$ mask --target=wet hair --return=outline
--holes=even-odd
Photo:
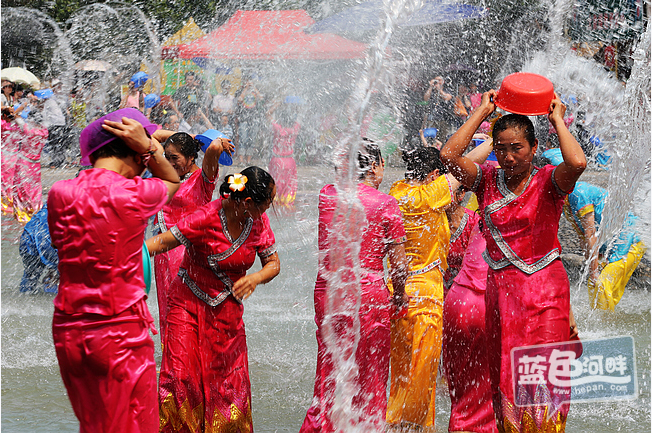
[[[131,156],[135,156],[139,153],[129,147],[123,140],[119,138],[115,138],[103,146],[93,152],[91,156],[95,161],[102,158],[116,157],[120,159],[124,159]]]
[[[184,132],[178,132],[169,137],[163,144],[163,148],[166,149],[170,145],[175,146],[184,157],[190,159],[197,160],[196,159],[201,148],[201,143],[188,134]]]
[[[357,156],[359,173],[359,179],[364,179],[374,163],[381,166],[382,160],[382,155],[379,146],[373,141],[367,138],[362,138],[361,146]]]
[[[416,180],[420,181],[425,180],[430,173],[437,169],[440,174],[446,174],[447,170],[440,158],[440,151],[433,147],[418,147],[410,151],[403,153],[402,157],[407,166],[405,174],[406,179]]]
[[[494,125],[492,132],[492,136],[495,140],[498,134],[510,128],[514,128],[519,130],[523,133],[526,140],[530,145],[531,147],[534,146],[536,137],[533,123],[527,116],[515,114],[509,114],[499,118]]]
[[[265,203],[272,200],[272,194],[275,184],[273,177],[266,171],[256,166],[250,166],[243,170],[239,173],[247,177],[247,181],[245,187],[242,191],[232,191],[229,187],[228,179],[232,175],[226,175],[219,189],[220,196],[224,198],[228,197],[235,200],[243,200],[250,197],[254,203],[259,204]]]

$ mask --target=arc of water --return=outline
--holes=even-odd
[[[159,39],[146,16],[137,6],[120,1],[114,1],[109,3],[94,3],[79,9],[67,22],[70,28],[66,33],[69,35],[69,39],[74,40],[75,32],[82,28],[84,24],[75,25],[80,16],[85,16],[85,11],[93,9],[101,11],[104,17],[115,16],[115,21],[119,23],[122,18],[121,12],[128,11],[136,15],[143,27],[147,36],[149,51],[143,60],[153,76],[160,76],[161,55],[160,57],[161,48]],[[160,80],[153,80],[156,89],[160,92]],[[106,18],[102,20],[104,23],[109,22]],[[123,76],[118,76],[117,79],[122,80]],[[118,83],[109,83],[112,86]]]
[[[358,371],[355,356],[360,337],[360,326],[359,313],[361,301],[360,287],[361,271],[359,256],[362,231],[366,223],[364,211],[357,194],[357,171],[356,157],[359,149],[361,125],[373,90],[382,73],[387,49],[395,24],[402,15],[413,12],[422,6],[421,2],[413,2],[408,8],[405,0],[393,1],[389,0],[384,3],[386,17],[384,26],[371,46],[366,62],[366,71],[359,81],[347,110],[349,122],[344,138],[335,147],[334,159],[337,167],[336,178],[337,204],[329,239],[329,254],[334,272],[327,275],[328,290],[324,323],[324,338],[327,351],[333,362],[333,379],[335,386],[332,409],[328,415],[336,431],[351,432],[383,431],[383,420],[366,419],[359,409],[353,406],[353,397],[356,393],[355,377]],[[338,329],[343,322],[350,326]]]
[[[12,16],[14,13],[31,17],[35,17],[39,20],[46,23],[51,27],[57,40],[57,45],[53,54],[53,59],[60,55],[65,65],[64,70],[64,75],[66,75],[62,81],[64,82],[64,91],[69,91],[69,76],[74,62],[68,39],[57,23],[49,16],[43,12],[36,9],[21,7],[10,7],[2,9],[4,16]]]
[[[651,28],[652,22],[648,21],[646,31],[642,36],[633,53],[634,64],[625,89],[625,103],[623,107],[623,113],[617,118],[624,123],[618,130],[615,138],[620,145],[618,150],[613,153],[611,169],[609,173],[608,189],[610,193],[606,200],[603,219],[600,230],[598,245],[609,240],[608,249],[616,242],[615,236],[621,228],[627,216],[627,211],[634,208],[634,194],[638,189],[646,173],[649,177],[649,169],[651,153],[650,144],[651,131],[650,127],[651,117],[651,103],[650,96],[651,74],[650,68],[651,54]],[[630,193],[620,194],[616,191],[627,191]]]
[[[151,50],[150,54],[151,62],[144,61],[150,73],[156,94],[161,94],[160,74],[162,61],[161,52],[162,47],[157,34],[150,24],[149,20],[145,16],[141,9],[133,5],[128,4],[124,2],[117,2],[123,7],[134,11],[141,19],[145,27],[146,32],[150,41],[150,46]]]

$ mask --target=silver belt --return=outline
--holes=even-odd
[[[441,260],[437,259],[429,264],[422,268],[417,270],[411,271],[408,274],[408,276],[414,276],[422,274],[430,271],[441,264]],[[440,271],[441,273],[441,268]]]

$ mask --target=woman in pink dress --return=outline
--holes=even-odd
[[[42,208],[42,195],[40,159],[42,150],[47,141],[48,129],[38,127],[31,122],[27,122],[20,126],[13,121],[14,115],[8,112],[3,113],[2,126],[2,195],[1,200],[2,212],[7,214],[13,213],[15,218],[22,223],[27,223],[33,214]]]
[[[296,162],[294,158],[294,146],[301,126],[296,120],[297,116],[293,104],[285,103],[281,110],[275,119],[272,115],[279,107],[279,102],[268,111],[268,118],[272,126],[273,140],[272,157],[269,164],[269,172],[276,181],[277,185],[277,195],[274,202],[275,208],[281,211],[291,212],[296,208],[294,203],[298,187]]]
[[[469,216],[466,225],[469,229],[468,245],[464,252],[461,267],[448,292],[445,299],[443,316],[444,328],[442,360],[446,374],[451,402],[451,412],[448,432],[498,433],[492,405],[492,397],[487,350],[487,335],[485,329],[485,301],[484,297],[488,266],[482,257],[486,244],[479,226],[479,215],[473,211]]]
[[[157,128],[136,109],[122,109],[108,114],[87,126],[80,135],[82,163],[94,165],[92,169],[84,170],[74,179],[58,181],[52,187],[48,196],[48,222],[52,245],[58,251],[60,280],[57,296],[54,301],[53,338],[62,378],[82,432],[157,432],[159,423],[156,401],[156,366],[154,358],[154,344],[149,334],[153,321],[147,307],[142,255],[144,232],[149,219],[174,195],[179,185],[178,176],[163,156],[163,148],[150,136]],[[138,175],[149,168],[155,178],[143,179]]]
[[[352,398],[352,406],[363,415],[365,424],[373,426],[376,431],[383,431],[387,402],[386,389],[389,372],[390,344],[390,320],[392,303],[399,308],[406,306],[405,285],[407,274],[407,263],[403,244],[406,239],[401,212],[396,199],[377,190],[384,176],[384,161],[377,145],[366,141],[358,159],[362,173],[358,187],[358,196],[364,208],[367,224],[363,229],[359,257],[362,266],[361,287],[361,303],[359,311],[360,335],[355,357],[360,369],[355,380],[356,393]],[[333,407],[335,386],[332,377],[334,366],[325,344],[324,324],[327,298],[327,274],[336,270],[331,268],[329,232],[332,228],[337,201],[337,192],[334,185],[327,185],[320,191],[319,210],[319,268],[314,295],[318,350],[316,374],[313,399],[300,431],[304,433],[326,433],[335,431],[331,412]],[[391,297],[383,277],[383,258],[389,256],[394,293]],[[344,319],[342,323],[335,324],[334,329],[350,327],[350,323]],[[356,425],[362,420],[355,420]]]
[[[275,239],[265,212],[272,203],[276,189],[273,178],[259,167],[250,167],[237,174],[227,176],[220,187],[220,198],[200,208],[180,221],[171,229],[148,240],[147,245],[151,254],[161,253],[181,245],[187,247],[177,275],[168,291],[167,326],[163,344],[163,356],[159,384],[160,429],[164,432],[252,432],[251,391],[249,375],[246,339],[243,318],[243,302],[258,285],[271,281],[280,272],[280,263],[276,252]],[[247,275],[247,270],[252,267],[257,255],[263,268],[259,271]]]
[[[461,268],[466,249],[469,243],[472,229],[472,222],[476,215],[475,212],[460,205],[465,196],[464,186],[458,187],[453,196],[453,200],[446,210],[449,226],[451,232],[450,241],[447,259],[448,268],[444,274],[444,284],[447,291],[450,287]]]
[[[155,228],[161,233],[166,232],[184,217],[190,214],[211,201],[215,185],[215,180],[218,175],[219,157],[224,150],[230,155],[235,149],[230,139],[218,138],[207,147],[201,169],[194,163],[202,144],[186,133],[181,132],[172,135],[163,144],[166,159],[170,162],[181,180],[181,186],[171,201],[167,204],[156,215]],[[161,335],[161,341],[164,341],[167,304],[167,296],[170,284],[176,276],[185,251],[184,245],[164,253],[157,255],[154,259],[156,286],[159,309],[159,324]]]
[[[4,214],[13,214],[13,201],[15,197],[15,187],[14,180],[17,161],[19,157],[20,145],[22,134],[21,128],[10,119],[13,119],[13,114],[3,112],[1,122],[1,144],[2,148],[1,155],[2,162],[1,175],[2,179],[1,194],[1,209]]]
[[[501,168],[479,166],[462,155],[480,124],[496,109],[492,99],[497,95],[494,90],[484,93],[481,105],[449,140],[441,154],[443,160],[462,184],[477,194],[487,248],[484,257],[489,266],[485,298],[490,370],[494,409],[499,431],[564,431],[569,406],[555,404],[552,384],[542,385],[529,407],[516,407],[512,380],[511,349],[517,347],[568,341],[571,335],[569,280],[559,257],[561,250],[557,236],[558,226],[565,196],[573,187],[586,166],[586,160],[581,148],[563,122],[565,107],[557,97],[551,101],[548,117],[558,134],[564,162],[557,167],[549,165],[539,169],[532,164],[538,143],[534,136],[534,126],[526,116],[512,114],[501,117],[493,127],[494,150]]]
[[[47,142],[48,136],[48,129],[36,125],[28,121],[23,128],[23,133],[20,139],[20,148],[16,162],[14,175],[13,200],[13,210],[14,216],[19,222],[26,223],[31,219],[32,215],[39,211],[43,205],[42,198],[41,170],[40,159],[43,148]]]

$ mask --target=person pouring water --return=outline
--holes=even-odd
[[[535,98],[525,98],[522,109],[511,108],[502,87],[515,80],[506,78],[499,92],[491,89],[483,94],[481,105],[447,142],[441,153],[442,160],[459,181],[477,194],[480,212],[484,222],[483,233],[487,245],[483,256],[489,266],[485,295],[489,362],[494,411],[499,431],[521,432],[526,419],[535,420],[537,431],[564,431],[569,405],[557,408],[551,402],[555,391],[551,385],[536,395],[531,407],[516,407],[510,354],[511,348],[566,341],[577,334],[570,306],[569,280],[560,258],[561,248],[557,236],[559,220],[565,196],[573,190],[576,182],[586,167],[586,159],[581,148],[564,123],[565,107],[555,93],[550,82],[544,77],[528,73],[527,82],[540,77],[549,84],[549,99],[544,101],[544,107],[535,107]],[[463,155],[477,129],[495,111],[497,103],[502,108],[532,115],[546,113],[558,136],[564,161],[556,167],[549,164],[540,169],[532,164],[538,143],[532,122],[525,114],[510,114],[500,117],[493,127],[494,150],[500,167],[479,166]],[[544,406],[555,411],[542,417],[536,415]]]

